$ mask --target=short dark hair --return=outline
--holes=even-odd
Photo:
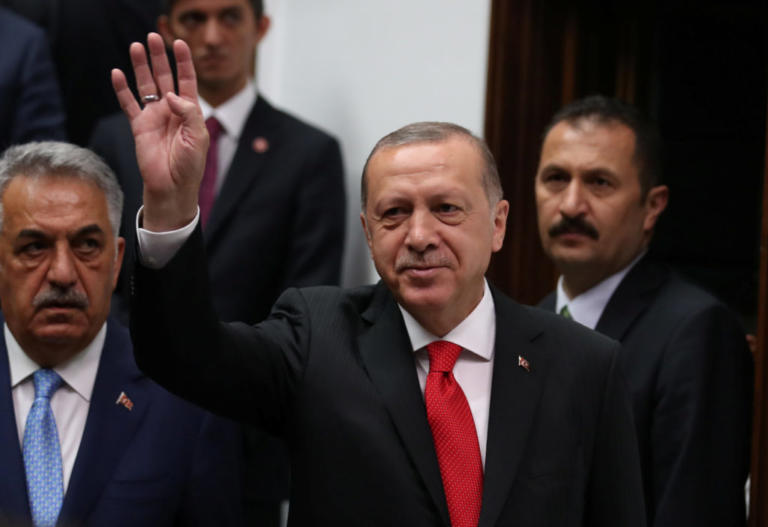
[[[263,16],[264,12],[263,0],[249,0],[253,10],[256,20],[259,20]],[[168,16],[170,15],[173,6],[177,0],[162,0],[161,5],[161,14]]]
[[[661,143],[658,130],[654,123],[644,117],[637,108],[621,100],[600,95],[592,95],[570,103],[557,112],[545,129],[544,139],[554,126],[561,122],[566,122],[577,127],[580,121],[588,120],[600,124],[620,123],[632,130],[635,136],[635,147],[633,160],[638,167],[641,190],[644,198],[652,187],[661,184],[662,178],[660,144]]]
[[[437,143],[445,141],[454,136],[465,139],[476,148],[481,155],[484,163],[482,178],[482,184],[489,202],[493,206],[503,198],[503,191],[495,160],[485,141],[473,134],[465,128],[455,124],[446,122],[417,122],[405,126],[385,136],[377,142],[367,159],[363,169],[361,181],[361,206],[364,213],[367,202],[367,172],[370,161],[377,152],[382,149],[421,143]]]

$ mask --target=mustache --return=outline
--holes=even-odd
[[[447,267],[451,266],[451,259],[442,255],[430,253],[424,254],[409,252],[398,257],[395,263],[395,268],[396,272],[399,272],[409,268]]]
[[[550,237],[555,237],[564,234],[573,233],[585,235],[595,240],[599,240],[599,233],[595,227],[580,216],[571,217],[567,216],[562,216],[561,220],[550,228],[548,232]]]
[[[32,303],[34,308],[39,309],[53,307],[59,307],[85,309],[89,306],[89,301],[87,296],[83,293],[72,288],[55,288],[44,291],[38,294],[33,298]]]

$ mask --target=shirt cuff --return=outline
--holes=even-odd
[[[154,232],[140,227],[143,209],[143,205],[136,214],[136,228],[139,251],[139,260],[145,266],[152,269],[160,269],[168,263],[192,234],[199,220],[199,206],[193,220],[185,226],[175,230],[162,232]]]

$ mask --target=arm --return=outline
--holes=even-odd
[[[296,197],[295,213],[292,227],[290,252],[287,260],[288,266],[284,274],[282,288],[324,284],[333,285],[340,283],[340,276],[344,243],[346,204],[342,161],[338,142],[322,134],[319,142],[312,149],[305,164],[303,180]]]
[[[752,387],[752,362],[744,338],[744,333],[732,314],[723,305],[713,305],[692,314],[680,324],[667,343],[658,379],[655,397],[657,401],[651,429],[651,484],[655,515],[653,525],[657,527],[690,524],[705,526],[725,526],[746,525],[744,486],[749,466]]]
[[[13,121],[10,138],[12,143],[22,143],[34,140],[65,140],[66,136],[64,128],[65,119],[57,77],[51,59],[47,41],[43,32],[36,29],[31,38],[23,44],[25,56],[18,81],[18,99],[15,104],[16,109]]]

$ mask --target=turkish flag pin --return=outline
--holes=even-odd
[[[121,392],[118,398],[115,403],[116,404],[124,406],[127,410],[131,411],[132,410],[134,405],[132,401],[130,399],[125,393],[126,392]]]
[[[269,148],[269,143],[266,138],[260,136],[254,139],[252,145],[253,150],[258,153],[265,153]]]
[[[518,366],[523,368],[528,372],[530,372],[530,364],[527,359],[519,355],[518,358]]]

